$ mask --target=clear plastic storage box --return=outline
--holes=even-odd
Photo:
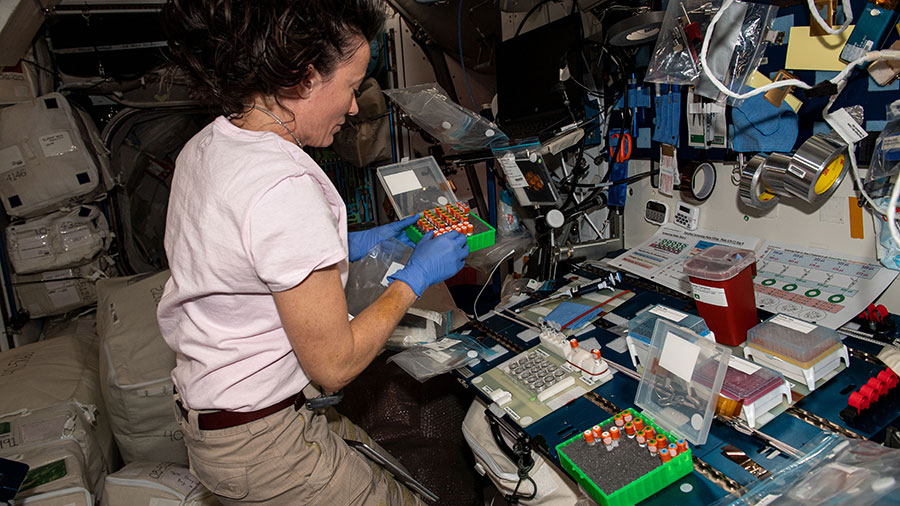
[[[648,361],[644,368],[634,403],[640,407],[664,429],[682,435],[690,442],[702,446],[706,441],[731,355],[731,349],[704,338],[694,332],[660,317],[656,322],[651,340]]]
[[[714,340],[714,335],[708,328],[704,320],[698,316],[678,311],[661,304],[647,306],[628,321],[628,333],[626,341],[632,362],[636,369],[640,370],[647,360],[649,346],[657,319],[662,318],[669,320],[698,334],[703,337]]]

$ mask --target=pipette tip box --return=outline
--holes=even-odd
[[[744,355],[753,361],[781,372],[788,378],[800,382],[811,392],[836,374],[843,362],[844,367],[849,366],[849,354],[838,333],[833,330],[784,315],[778,314],[749,330]]]

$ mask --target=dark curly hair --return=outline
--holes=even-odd
[[[256,96],[284,97],[286,91],[300,83],[306,75],[310,65],[324,76],[330,76],[341,62],[351,58],[358,46],[358,40],[373,40],[384,27],[385,11],[382,0],[169,0],[162,11],[173,66],[191,81],[193,97],[226,115],[241,114]]]

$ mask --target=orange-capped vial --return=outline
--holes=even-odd
[[[671,460],[671,456],[666,448],[663,448],[659,450],[659,455],[662,462],[665,463]]]
[[[674,457],[678,455],[678,451],[677,446],[675,443],[670,443],[667,447],[670,457]]]
[[[668,441],[666,436],[661,434],[660,434],[656,436],[657,444],[660,448],[664,448],[668,445]]]
[[[614,421],[616,426],[618,427],[622,427],[624,426],[624,422],[623,415],[620,413],[614,415]]]
[[[571,348],[573,349],[577,349],[578,347],[578,343],[577,339],[573,338],[572,338],[568,341],[569,343]]]
[[[676,441],[677,451],[678,449],[679,453],[683,453],[687,451],[688,449],[688,444],[684,439],[680,439]]]
[[[645,428],[644,421],[643,419],[639,417],[634,417],[633,422],[637,430],[641,430]]]
[[[467,223],[467,234],[469,235],[474,234],[474,227],[471,223]]]
[[[603,431],[601,435],[603,440],[604,444],[608,445],[612,444],[612,437],[609,431]]]
[[[635,438],[639,446],[643,447],[645,446],[647,442],[644,431],[640,430],[635,432]]]
[[[644,429],[646,439],[647,438],[648,442],[653,439],[655,439],[656,434],[655,429],[651,426],[645,426]]]
[[[602,359],[601,351],[600,350],[595,348],[596,349],[592,349],[591,352],[592,355],[595,360],[599,360]]]
[[[620,435],[620,431],[618,427],[611,427],[609,430],[611,436],[613,440],[615,440],[619,439]]]
[[[594,434],[595,439],[596,438],[600,438],[602,433],[602,429],[601,429],[600,425],[594,425],[591,429]]]
[[[588,445],[593,446],[595,445],[595,440],[593,432],[590,430],[586,430],[583,432],[583,436],[584,440]]]
[[[656,444],[655,440],[648,440],[648,442],[647,447],[651,455],[655,455],[656,454],[658,450],[658,446]]]
[[[636,433],[634,426],[631,422],[627,422],[624,426],[626,434],[629,438],[633,438],[635,435],[635,431]]]
[[[626,423],[634,421],[633,420],[633,416],[631,412],[627,411],[626,411],[624,412],[623,413],[623,418]]]

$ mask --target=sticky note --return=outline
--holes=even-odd
[[[839,59],[840,54],[854,27],[851,26],[841,34],[810,37],[808,26],[795,26],[791,28],[787,51],[785,67],[788,70],[802,70],[839,71],[844,69],[847,64]]]
[[[396,195],[423,188],[414,171],[412,170],[402,172],[388,175],[384,177],[385,184],[391,193],[391,194]]]

